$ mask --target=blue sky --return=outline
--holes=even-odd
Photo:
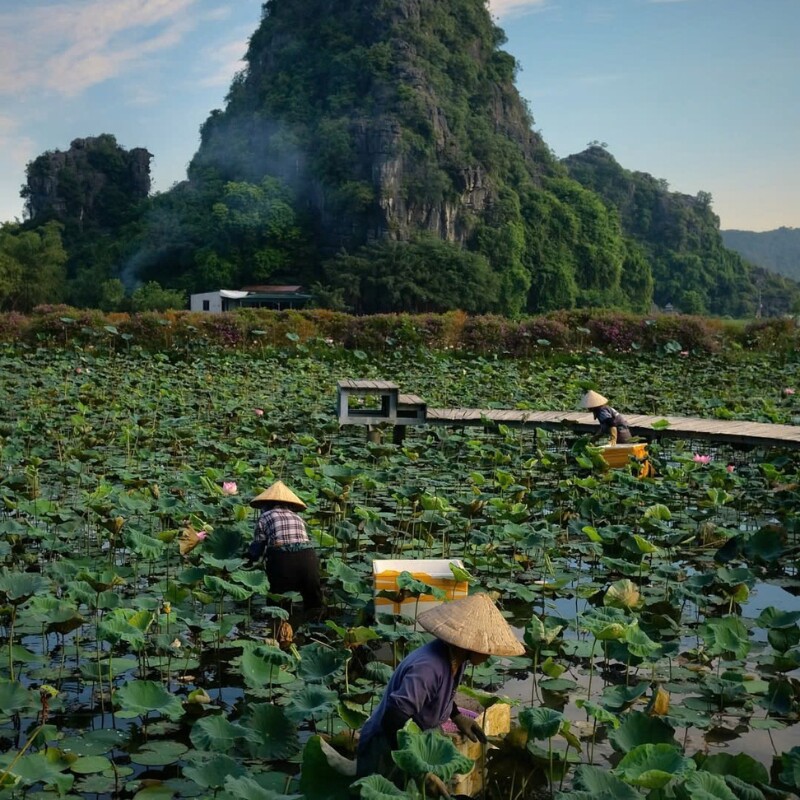
[[[558,157],[582,150],[592,140],[604,141],[621,165],[666,179],[674,190],[694,194],[701,190],[711,192],[723,227],[765,230],[783,225],[800,228],[800,0],[491,0],[492,10],[509,37],[506,47],[521,63],[517,86],[530,105],[536,126]],[[162,191],[185,176],[185,167],[198,146],[198,129],[212,108],[222,107],[226,90],[260,18],[261,0],[28,0],[24,2],[0,1],[0,221],[21,216],[22,203],[18,195],[26,162],[47,149],[67,149],[72,139],[108,132],[127,148],[145,146],[153,153],[154,190]]]

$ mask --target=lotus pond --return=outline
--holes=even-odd
[[[474,707],[510,702],[515,723],[510,736],[494,741],[486,764],[486,798],[765,798],[794,796],[800,788],[800,531],[800,452],[726,449],[687,441],[650,445],[657,477],[639,480],[627,469],[608,471],[585,440],[541,431],[428,428],[411,430],[402,445],[368,443],[362,429],[339,429],[333,413],[335,382],[347,377],[390,379],[434,405],[570,409],[586,386],[598,387],[623,411],[797,423],[800,370],[796,359],[741,352],[712,357],[667,353],[612,360],[597,351],[522,361],[403,351],[376,357],[314,343],[252,353],[204,352],[150,353],[110,342],[103,350],[4,347],[0,352],[0,563],[0,798],[134,797],[138,800],[418,797],[425,771],[447,778],[470,767],[439,734],[405,733],[399,760],[410,781],[404,792],[376,776],[356,786],[329,766],[322,738],[346,755],[399,658],[425,639],[411,621],[373,614],[372,558],[461,558],[473,590],[491,591],[527,646],[525,657],[492,660],[468,673],[465,688]],[[255,517],[246,501],[279,477],[308,501],[306,517],[321,554],[328,608],[325,619],[307,619],[270,590],[263,573],[242,568]],[[406,594],[423,593],[425,585],[400,577]]]

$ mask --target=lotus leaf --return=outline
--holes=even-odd
[[[32,692],[24,687],[19,681],[13,681],[0,679],[0,717],[7,716],[36,707],[38,704],[38,700]]]
[[[384,776],[375,774],[361,779],[357,781],[353,784],[354,788],[358,788],[360,797],[364,800],[393,800],[397,798],[409,798],[408,794],[399,788]]]
[[[758,624],[762,627],[773,629],[777,629],[794,628],[800,619],[800,610],[792,611],[784,611],[777,609],[773,606],[769,606],[762,611],[757,620]]]
[[[245,586],[257,594],[266,594],[269,590],[269,582],[263,570],[238,570],[231,574],[232,580]]]
[[[525,643],[534,650],[542,646],[551,644],[562,630],[565,627],[561,620],[550,617],[547,617],[543,620],[534,615],[525,631],[524,636]]]
[[[119,716],[145,716],[152,712],[157,712],[171,719],[178,719],[183,713],[183,708],[179,699],[173,695],[160,683],[152,681],[134,680],[126,683],[119,687],[115,694],[115,698],[122,708]]]
[[[607,687],[603,690],[601,704],[608,709],[618,711],[628,707],[646,692],[648,687],[647,683],[642,682],[634,686],[625,686],[619,685]]]
[[[618,640],[624,638],[630,620],[620,609],[612,608],[607,608],[603,610],[595,610],[582,614],[580,618],[581,625],[592,633],[596,639],[603,641]]]
[[[703,759],[700,763],[701,770],[720,776],[734,776],[750,784],[769,783],[769,774],[764,765],[757,761],[751,756],[744,753],[733,755],[726,753],[717,753]]]
[[[73,788],[80,796],[84,796],[88,794],[112,794],[117,785],[117,780],[114,776],[110,776],[103,774],[94,774],[81,779]]]
[[[136,668],[138,663],[135,658],[127,658],[114,657],[110,658],[104,658],[100,661],[94,660],[81,662],[80,671],[81,676],[86,680],[97,682],[109,680],[109,677],[117,677]]]
[[[563,714],[552,709],[542,707],[540,708],[526,708],[521,711],[519,717],[520,724],[532,739],[538,740],[549,739],[557,734],[565,718]]]
[[[609,736],[609,740],[613,748],[619,752],[628,753],[638,746],[644,744],[668,744],[672,746],[677,746],[674,736],[675,731],[669,724],[657,717],[651,717],[639,711],[630,711],[623,718],[619,727],[612,731]]]
[[[223,786],[229,777],[235,779],[245,775],[246,771],[244,766],[228,756],[221,754],[216,754],[206,761],[197,764],[183,766],[182,770],[183,776],[204,788],[218,788]]]
[[[574,782],[577,789],[585,790],[589,796],[595,797],[607,795],[615,800],[640,800],[641,796],[639,792],[608,772],[597,767],[584,764],[576,768]]]
[[[689,800],[738,800],[737,795],[732,792],[722,777],[703,771],[690,773],[680,787],[681,795]]]
[[[241,565],[242,559],[238,558],[245,548],[245,539],[238,528],[229,526],[217,529],[203,540],[203,553],[218,559],[236,559]],[[202,524],[197,527],[203,528]]]
[[[639,627],[638,622],[635,622],[626,629],[625,634],[624,641],[630,653],[637,658],[653,658],[658,656],[661,652],[661,646],[655,642]]]
[[[726,785],[731,789],[738,800],[766,800],[764,792],[747,782],[733,775],[723,775],[722,777]]]
[[[126,544],[132,551],[145,560],[155,560],[162,556],[165,549],[165,543],[156,538],[136,531],[129,531],[125,537]]]
[[[33,784],[37,783],[52,784],[56,785],[60,792],[68,791],[74,780],[74,775],[62,775],[70,766],[70,760],[57,748],[51,747],[40,753],[24,755],[15,762],[13,767],[9,767],[9,774],[17,777],[26,783]]]
[[[176,793],[175,789],[164,783],[159,781],[155,781],[144,785],[138,789],[134,795],[133,800],[171,800]]]
[[[682,755],[678,747],[668,744],[640,744],[628,752],[613,771],[617,775],[627,783],[649,789],[657,789],[663,787],[674,778],[684,779],[686,775],[696,769],[695,762]]]
[[[604,724],[610,724],[614,728],[618,728],[621,724],[617,715],[609,711],[597,704],[584,698],[578,698],[575,702],[577,708],[584,709],[588,716],[594,719],[599,723]]]
[[[396,764],[406,773],[414,777],[421,777],[430,772],[447,782],[456,774],[466,774],[472,769],[474,762],[458,752],[452,740],[435,730],[426,731],[421,733],[413,733],[402,729],[398,734],[399,750],[392,751],[392,757]]]
[[[253,590],[240,584],[225,580],[217,576],[207,575],[203,578],[204,585],[213,594],[220,596],[228,596],[238,601],[246,600],[253,595]]]
[[[298,676],[309,683],[325,683],[331,680],[344,669],[349,657],[349,653],[336,650],[317,644],[304,645],[300,650],[301,658],[298,667]]]
[[[720,618],[711,619],[701,626],[700,631],[711,654],[716,655],[732,654],[739,659],[743,659],[749,653],[751,645],[748,630],[738,617],[728,616]]]
[[[342,774],[329,765],[328,759],[323,751],[320,736],[311,736],[304,747],[300,781],[300,789],[305,800],[353,800],[350,790],[354,780],[350,777]],[[250,797],[245,797],[241,800],[254,800]]]
[[[286,708],[286,713],[290,720],[297,722],[309,719],[319,720],[335,712],[338,701],[337,693],[316,685],[308,685],[293,694]]]
[[[393,671],[389,665],[376,661],[374,661],[367,664],[365,669],[366,676],[377,683],[388,683]]]
[[[91,756],[82,756],[78,758],[70,764],[71,771],[80,774],[85,774],[100,773],[112,767],[112,765],[107,757],[100,755],[95,755]]]
[[[782,782],[793,789],[800,789],[800,746],[792,748],[789,752],[782,753],[781,760],[782,771],[779,775]]]
[[[436,587],[431,586],[415,578],[409,572],[405,571],[399,574],[396,580],[398,588],[412,596],[418,597],[422,595],[431,595],[438,599],[443,600],[447,596],[445,591]]]
[[[236,741],[240,739],[245,739],[248,735],[248,731],[244,726],[230,722],[227,718],[222,715],[217,714],[204,717],[197,721],[192,728],[190,738],[195,747],[199,749],[223,753],[227,753],[233,748]]]
[[[33,596],[43,592],[49,586],[48,581],[40,575],[29,573],[9,572],[5,567],[0,575],[0,594],[4,595],[7,601],[15,606],[23,604]]]
[[[130,755],[131,763],[150,766],[162,766],[174,763],[182,758],[186,753],[188,748],[183,744],[179,742],[166,740],[146,744]]]
[[[247,740],[250,752],[253,757],[266,760],[284,760],[295,754],[299,749],[299,742],[295,726],[289,719],[284,709],[273,704],[264,703],[250,706],[244,725],[249,734]]]
[[[288,657],[277,648],[269,646],[263,646],[250,649],[245,649],[240,660],[242,674],[249,688],[254,690],[258,690],[272,686],[278,686],[292,682],[295,678],[291,673],[283,669],[280,665],[287,663]]]

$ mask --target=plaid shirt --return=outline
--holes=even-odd
[[[255,526],[254,539],[249,548],[248,555],[253,560],[258,560],[264,557],[266,551],[270,549],[291,550],[297,550],[310,549],[312,545],[306,531],[305,524],[300,516],[290,509],[282,507],[275,507],[262,512]]]

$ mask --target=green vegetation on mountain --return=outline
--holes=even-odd
[[[140,282],[159,282],[180,293],[285,281],[313,287],[318,304],[360,312],[465,310],[516,316],[562,308],[608,307],[645,312],[654,300],[691,312],[744,316],[757,310],[759,292],[769,314],[787,310],[798,293],[794,285],[753,269],[723,246],[708,195],[674,195],[651,176],[626,171],[598,146],[559,163],[534,128],[531,114],[515,88],[516,60],[501,49],[505,36],[493,22],[484,0],[268,0],[247,52],[245,69],[233,82],[224,109],[213,111],[201,129],[201,146],[189,165],[188,180],[146,201],[150,154],[140,148],[125,152],[110,135],[75,141],[68,153],[47,153],[30,164],[24,193],[32,216],[25,231],[52,219],[61,222],[68,259],[60,295],[76,305],[110,309],[132,303],[131,292]]]
[[[771,231],[757,232],[730,229],[721,232],[725,246],[737,252],[750,262],[764,269],[779,273],[795,280],[800,280],[800,228],[782,227]]]
[[[532,128],[532,119],[514,86],[516,62],[500,48],[505,38],[480,0],[383,0],[373,3],[343,2],[334,9],[328,0],[266,2],[261,25],[250,41],[247,70],[233,83],[225,110],[213,112],[202,129],[202,144],[189,169],[191,198],[224,193],[229,183],[260,185],[267,175],[281,180],[292,195],[299,232],[294,241],[314,242],[314,247],[285,248],[286,259],[260,261],[258,279],[289,274],[319,280],[363,312],[391,308],[455,308],[468,304],[471,310],[511,314],[575,305],[613,305],[638,309],[649,307],[651,285],[646,264],[635,256],[621,234],[618,217],[567,175]],[[241,282],[255,279],[254,264],[232,256],[230,244],[213,236],[204,250],[181,257],[173,275],[183,286],[206,289],[209,263]],[[398,264],[402,274],[393,276],[391,264]]]
[[[711,196],[705,191],[692,196],[669,191],[667,183],[646,173],[625,170],[603,147],[595,145],[580,153],[564,160],[573,178],[597,194],[619,214],[625,234],[636,241],[652,270],[655,285],[654,298],[659,305],[671,304],[685,313],[707,313],[740,317],[752,315],[757,311],[760,297],[764,312],[772,315],[789,312],[800,296],[797,285],[765,270],[751,267],[741,256],[724,246],[718,219],[711,208]]]

